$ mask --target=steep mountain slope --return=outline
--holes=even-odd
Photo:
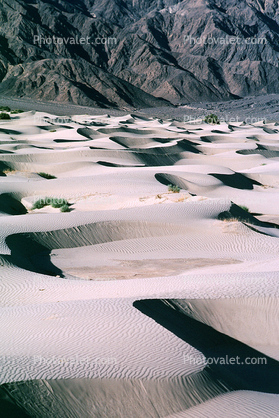
[[[0,93],[15,96],[26,96],[44,100],[67,101],[83,105],[111,107],[143,107],[167,105],[168,101],[174,104],[205,100],[231,99],[244,96],[279,92],[279,8],[277,0],[183,0],[2,0],[0,6],[0,84]]]

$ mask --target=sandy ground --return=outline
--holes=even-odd
[[[0,162],[0,274],[1,300],[0,331],[1,391],[30,417],[206,417],[215,415],[232,417],[277,417],[279,404],[278,362],[279,358],[278,322],[279,184],[279,132],[275,122],[247,124],[237,123],[214,125],[197,122],[193,124],[136,115],[88,115],[56,116],[51,113],[28,111],[0,124],[1,157]],[[33,204],[46,198],[67,199],[70,212],[63,212],[49,205],[34,210]],[[242,358],[243,365],[215,365],[216,358]],[[247,358],[264,359],[265,364],[245,364]],[[178,194],[167,188],[169,184],[181,188]],[[41,171],[55,177],[51,180],[40,176]],[[208,363],[198,361],[203,356]]]
[[[172,118],[185,122],[189,122],[199,118],[203,118],[210,113],[215,113],[221,119],[230,123],[244,121],[249,124],[264,120],[265,122],[272,121],[279,122],[279,94],[266,94],[257,96],[250,96],[235,100],[216,102],[198,102],[190,103],[186,105],[161,107],[157,108],[133,109],[134,112],[140,115],[144,115],[164,119]],[[67,115],[87,114],[92,115],[98,115],[125,116],[128,110],[95,108],[75,105],[69,103],[47,102],[32,100],[27,97],[15,98],[17,97],[2,96],[0,99],[0,105],[9,106],[12,108],[21,109],[25,111],[35,110],[39,112],[47,112],[62,116]]]

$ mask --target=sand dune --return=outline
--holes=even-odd
[[[278,255],[279,251],[278,132],[274,123],[208,125],[201,121],[191,124],[133,114],[118,117],[81,115],[60,117],[42,112],[25,112],[0,123],[1,158],[0,165],[0,285],[1,289],[0,342],[1,379],[0,405],[12,402],[27,414],[39,417],[204,417],[213,416],[246,417],[277,416],[279,403],[278,372]],[[267,365],[246,365],[237,367],[204,364],[197,359],[227,356],[266,358]],[[34,209],[33,204],[46,198],[67,199],[66,212],[50,205]]]
[[[225,416],[229,418],[247,417],[260,418],[265,417],[276,418],[278,415],[278,399],[275,395],[250,392],[246,391],[238,391],[218,396],[214,399],[207,401],[203,404],[177,414],[169,415],[168,418],[206,418],[209,416],[214,416],[217,410],[220,416]]]

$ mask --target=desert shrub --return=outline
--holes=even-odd
[[[7,120],[11,119],[9,114],[2,112],[0,114],[0,120]]]
[[[14,168],[8,167],[2,171],[5,175],[7,175],[11,173],[15,173],[17,171],[13,169]]]
[[[61,206],[60,211],[63,212],[69,212],[70,210],[69,206],[67,205],[69,204]]]
[[[0,106],[0,111],[4,111],[9,112],[11,109],[7,106]]]
[[[180,188],[176,185],[170,184],[168,186],[168,191],[170,191],[174,193],[178,193],[180,192]]]
[[[68,200],[56,198],[53,198],[52,201],[51,206],[54,208],[61,208],[62,206],[69,205],[67,201]]]
[[[204,118],[205,123],[212,124],[220,124],[220,122],[217,115],[212,113],[208,115]]]
[[[69,204],[67,200],[65,199],[59,198],[45,197],[45,198],[37,200],[33,205],[32,209],[40,209],[46,206],[50,206],[50,205],[54,208],[61,208],[66,206],[69,207]],[[64,207],[64,212],[66,211]]]
[[[42,172],[38,172],[37,174],[42,177],[46,179],[56,179],[56,177],[47,173]]]
[[[240,222],[240,219],[239,219],[235,217],[229,217],[231,218],[226,218],[222,219],[223,221],[228,222]]]
[[[40,209],[47,205],[46,200],[47,199],[40,199],[38,200],[34,203],[32,208],[33,210],[36,209]]]
[[[242,205],[238,206],[245,211],[248,212],[249,212],[249,208],[245,206],[240,206]]]
[[[20,109],[14,109],[16,110],[10,110],[12,111],[9,113],[14,114],[24,113],[24,111]]]

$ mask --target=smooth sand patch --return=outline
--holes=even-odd
[[[91,280],[112,280],[157,277],[175,276],[189,270],[212,266],[241,263],[241,261],[230,259],[211,259],[201,258],[199,259],[152,259],[121,261],[113,266],[104,266],[88,267],[63,269],[63,272],[79,278]]]

